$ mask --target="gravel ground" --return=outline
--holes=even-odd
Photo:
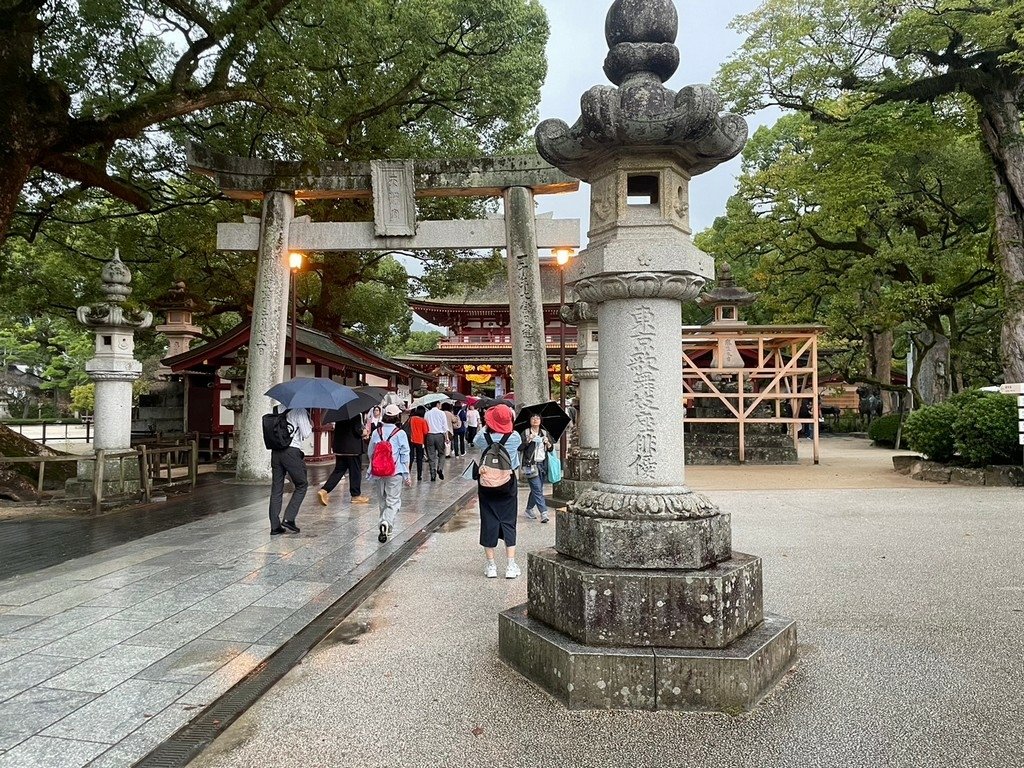
[[[672,766],[856,767],[952,766],[1005,768],[1024,765],[1020,691],[1024,681],[1020,634],[1024,624],[1024,573],[1019,553],[1024,540],[1019,489],[975,489],[917,484],[908,489],[793,491],[765,483],[765,490],[714,492],[712,497],[733,515],[734,548],[764,557],[766,610],[797,618],[801,648],[797,668],[752,713],[739,717],[666,713],[569,711],[500,663],[496,653],[497,611],[525,601],[526,580],[483,579],[475,507],[463,511],[342,626],[224,734],[193,766],[411,766],[570,766],[574,768]],[[521,555],[552,545],[553,527],[520,520]]]

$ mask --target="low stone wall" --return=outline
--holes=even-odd
[[[981,468],[969,468],[953,466],[927,460],[920,456],[901,455],[892,457],[895,471],[917,480],[941,483],[952,483],[975,486],[1012,487],[1024,486],[1024,466],[989,466]]]

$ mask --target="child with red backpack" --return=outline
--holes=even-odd
[[[407,435],[400,425],[401,411],[397,405],[388,405],[383,412],[383,419],[371,432],[367,453],[371,459],[367,476],[374,481],[380,506],[380,516],[378,542],[385,543],[392,533],[395,519],[401,507],[401,497],[403,482],[407,488],[412,483],[409,473],[410,447]]]

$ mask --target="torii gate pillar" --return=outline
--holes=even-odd
[[[267,482],[271,479],[271,458],[263,443],[262,430],[262,415],[271,412],[272,402],[264,393],[283,378],[288,314],[289,269],[288,262],[289,230],[294,217],[295,199],[292,193],[276,191],[267,193],[263,199],[257,259],[257,270],[246,377],[236,453],[236,479],[243,481]]]

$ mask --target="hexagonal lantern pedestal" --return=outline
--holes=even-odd
[[[679,649],[624,647],[596,647],[580,643],[529,617],[525,604],[499,614],[499,655],[511,666],[572,709],[621,709],[741,712],[750,710],[793,664],[797,652],[796,625],[793,620],[766,613],[762,622],[725,649]]]

